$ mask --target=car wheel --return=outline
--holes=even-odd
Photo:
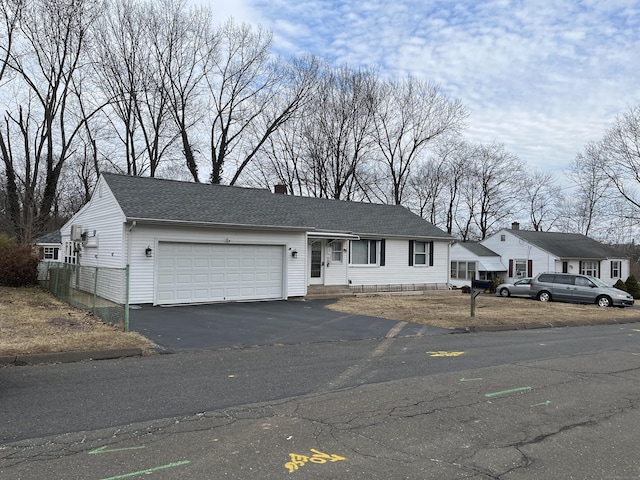
[[[500,296],[505,297],[509,297],[510,295],[510,293],[508,289],[506,288],[502,288],[500,291]]]
[[[549,292],[545,291],[541,291],[538,295],[538,300],[542,302],[547,302],[551,301],[551,295]]]
[[[610,298],[606,296],[601,296],[596,299],[596,304],[600,307],[608,307],[612,306],[612,302]]]

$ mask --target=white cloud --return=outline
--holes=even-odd
[[[482,0],[466,1],[440,0],[398,0],[391,2],[379,0],[246,0],[230,2],[210,0],[210,5],[225,8],[239,20],[254,21],[273,31],[275,49],[284,54],[313,53],[332,62],[379,67],[381,74],[395,76],[409,74],[436,81],[447,94],[461,100],[471,111],[468,136],[477,141],[498,141],[531,165],[557,170],[567,165],[589,140],[597,140],[616,115],[640,102],[640,37],[640,6],[636,0],[554,0],[530,2],[521,0]]]

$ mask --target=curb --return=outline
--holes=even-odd
[[[618,319],[590,321],[563,322],[563,321],[543,323],[535,323],[511,325],[483,325],[467,327],[467,331],[472,333],[481,332],[494,332],[520,330],[525,330],[549,328],[560,328],[586,326],[609,325],[621,324],[638,323],[639,319],[635,318],[626,318],[622,319]]]
[[[102,360],[138,356],[142,356],[142,349],[137,348],[131,349],[108,350],[92,351],[83,351],[18,355],[4,356],[0,356],[0,366],[5,365],[11,365],[18,366],[42,364],[64,363],[68,363],[92,360]]]

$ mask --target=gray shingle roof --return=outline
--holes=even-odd
[[[603,244],[582,234],[518,230],[508,229],[508,231],[517,236],[562,259],[578,259],[599,260],[609,258],[621,258],[620,254],[611,247]]]
[[[174,222],[187,222],[258,227],[288,227],[331,232],[344,232],[367,236],[393,236],[415,238],[452,239],[447,233],[401,206],[353,202],[276,194],[267,190],[229,186],[205,184],[103,173],[104,178],[128,219]]]
[[[60,229],[52,232],[48,233],[37,238],[35,241],[36,244],[57,244],[61,243],[61,234]]]
[[[499,257],[500,255],[483,245],[479,243],[475,242],[455,242],[468,250],[475,255],[479,257],[484,257],[482,256],[488,257],[490,256]]]

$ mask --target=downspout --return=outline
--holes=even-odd
[[[131,246],[133,234],[133,230],[136,226],[137,222],[134,220],[131,225],[128,229],[127,234],[127,257],[125,271],[126,280],[125,281],[125,303],[124,307],[125,311],[124,326],[124,331],[127,332],[129,331],[129,296],[130,272],[131,252]]]
[[[452,284],[451,283],[451,248],[455,240],[451,240],[448,242],[447,257],[447,263],[446,267],[447,277],[447,282],[446,287],[448,290],[451,289]]]
[[[127,234],[127,252],[126,265],[129,266],[131,262],[131,246],[133,234],[132,232],[135,227],[136,227],[137,223],[134,219],[131,225],[128,229]]]

